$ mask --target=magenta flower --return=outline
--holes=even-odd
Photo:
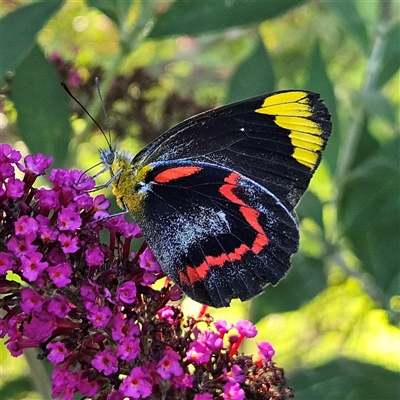
[[[62,249],[65,254],[69,254],[77,252],[79,249],[78,241],[78,237],[74,237],[63,233],[59,235],[59,240]]]
[[[253,360],[253,356],[240,354],[238,349],[242,341],[257,334],[256,328],[248,321],[239,321],[233,326],[222,320],[214,322],[204,307],[199,317],[184,316],[180,306],[172,303],[182,298],[182,291],[168,280],[162,285],[154,283],[165,276],[154,256],[144,243],[134,243],[142,234],[136,224],[124,221],[123,216],[107,219],[109,202],[103,195],[92,198],[89,192],[94,186],[94,181],[78,171],[52,170],[49,176],[49,189],[34,188],[35,179],[50,165],[52,160],[42,155],[30,156],[21,161],[21,154],[5,144],[0,144],[0,206],[2,217],[0,228],[0,337],[4,338],[8,351],[14,356],[19,356],[28,348],[35,348],[56,367],[52,375],[52,397],[64,400],[77,396],[99,400],[113,400],[154,398],[200,400],[225,399],[288,399],[292,393],[285,385],[283,371],[272,363],[273,348],[266,342],[259,342],[260,359]],[[19,278],[12,281],[5,277],[10,270]],[[16,168],[25,174],[22,180],[16,179]],[[101,240],[101,230],[109,236],[107,244]],[[138,254],[132,254],[131,243],[138,249]]]
[[[105,350],[97,352],[92,362],[93,367],[95,367],[99,372],[103,372],[105,376],[110,375],[118,371],[118,360],[116,356],[115,356],[110,348],[108,348]]]
[[[92,322],[94,328],[104,328],[108,323],[112,315],[111,311],[108,307],[95,304],[91,305],[89,305],[86,307],[89,313],[90,314],[86,317]]]
[[[257,347],[258,345],[260,355],[268,362],[271,361],[271,360],[275,353],[275,351],[270,343],[265,341],[264,341],[257,343]]]
[[[32,311],[40,311],[44,302],[44,300],[42,296],[35,291],[30,288],[23,288],[21,291],[21,302],[20,304],[23,311],[27,314],[31,312]]]
[[[74,210],[75,207],[65,207],[67,208],[62,207],[60,212],[58,215],[58,228],[63,231],[70,230],[75,230],[81,227],[82,221],[77,210]]]
[[[52,342],[48,344],[47,344],[46,348],[50,351],[47,357],[49,361],[55,364],[57,364],[62,363],[67,355],[67,350],[66,345],[62,342]]]
[[[16,235],[21,235],[23,236],[31,234],[36,233],[37,229],[38,229],[38,225],[37,221],[33,218],[32,218],[25,215],[21,217],[20,217],[14,225]]]
[[[116,299],[120,302],[128,304],[131,304],[135,302],[136,298],[136,294],[137,292],[135,283],[132,281],[128,281],[130,282],[126,282],[120,286],[117,290]]]
[[[87,265],[91,267],[94,266],[98,266],[102,264],[104,260],[104,254],[101,250],[101,249],[97,247],[92,249],[87,249],[85,252],[85,257]]]
[[[155,258],[150,249],[146,248],[143,252],[139,257],[139,265],[144,269],[149,272],[160,272],[161,270],[160,266],[158,262]]]
[[[22,255],[21,257],[22,271],[22,275],[29,281],[35,281],[38,277],[48,266],[48,262],[42,262],[43,254],[37,252],[33,252],[26,255]]]
[[[56,266],[47,268],[47,274],[48,272],[50,278],[56,286],[60,288],[65,286],[71,282],[72,269],[70,265],[66,262],[59,264]]]
[[[152,392],[152,385],[149,381],[146,375],[139,366],[132,369],[132,370],[129,376],[124,379],[120,387],[121,392],[126,396],[135,399],[145,398],[149,396]]]
[[[252,338],[256,336],[257,334],[257,329],[250,321],[244,320],[238,320],[235,326],[239,333],[241,335],[248,338]]]
[[[225,386],[223,395],[223,399],[226,400],[241,400],[245,399],[245,393],[238,383],[230,382],[228,382]]]
[[[124,337],[119,340],[119,344],[117,346],[117,353],[119,357],[123,360],[129,361],[133,361],[141,351],[140,346],[140,339],[136,337],[126,336],[128,337]]]
[[[163,379],[169,379],[174,376],[181,376],[184,372],[182,367],[180,364],[181,356],[172,349],[167,349],[164,354],[163,359],[158,363],[157,367],[157,371]]]

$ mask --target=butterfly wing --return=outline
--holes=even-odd
[[[179,124],[162,135],[134,157],[133,163],[142,166],[155,161],[187,160],[193,162],[206,162],[230,168],[262,185],[277,196],[291,211],[307,187],[312,176],[320,161],[321,152],[325,146],[331,130],[330,114],[317,93],[304,91],[285,91],[257,97],[202,113]]]
[[[124,201],[133,214],[134,219],[139,223],[149,245],[165,273],[192,298],[200,303],[218,307],[228,306],[232,298],[239,298],[244,301],[260,293],[267,283],[275,284],[284,276],[290,265],[290,256],[298,249],[298,229],[295,217],[273,193],[252,180],[230,169],[209,163],[177,160],[152,163],[146,167],[136,196],[128,196]]]

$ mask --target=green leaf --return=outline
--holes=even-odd
[[[358,12],[354,2],[350,0],[344,1],[330,0],[325,1],[340,17],[342,21],[345,28],[357,41],[364,53],[364,54],[368,55],[370,51],[370,47],[368,35],[364,20],[362,18]]]
[[[66,156],[72,130],[69,123],[69,100],[67,95],[60,85],[60,79],[53,65],[46,60],[39,47],[35,45],[31,51],[17,69],[11,83],[12,100],[17,111],[17,125],[21,138],[26,144],[32,153],[40,153],[54,157],[56,166],[61,166]]]
[[[322,260],[307,256],[303,253],[298,253],[291,258],[292,266],[286,277],[275,286],[269,286],[265,289],[264,293],[252,300],[250,312],[251,319],[254,323],[271,313],[275,313],[286,312],[296,310],[308,301],[312,299],[319,293],[326,288],[326,280]]]
[[[296,208],[296,212],[298,215],[299,219],[310,218],[316,222],[322,230],[324,226],[323,221],[323,211],[321,202],[317,195],[309,190],[305,192]]]
[[[344,358],[335,360],[314,369],[299,369],[287,376],[287,381],[293,390],[295,395],[296,400],[312,400],[316,399],[333,400],[356,400],[360,399],[377,400],[377,399],[392,400],[398,399],[399,385],[398,373],[393,371],[387,370],[381,367]]]
[[[132,5],[132,2],[124,0],[116,0],[112,1],[106,0],[87,0],[86,2],[88,6],[96,8],[103,13],[114,22],[117,27],[121,27],[127,16]]]
[[[376,155],[379,150],[379,144],[377,140],[373,137],[368,129],[368,122],[366,116],[362,122],[361,134],[361,138],[358,142],[357,147],[354,153],[354,158],[352,162],[351,168],[355,168],[355,167],[360,165],[366,160],[370,159]]]
[[[27,395],[35,389],[32,379],[28,376],[22,376],[17,378],[8,380],[2,383],[0,390],[0,398],[4,400],[19,399],[26,398],[26,394]]]
[[[394,107],[390,101],[377,89],[372,88],[366,92],[364,92],[360,99],[363,103],[365,110],[371,115],[377,116],[389,122],[394,125],[396,122],[396,115]]]
[[[177,0],[172,5],[165,13],[160,16],[149,36],[154,38],[175,35],[198,35],[206,32],[219,31],[234,27],[260,23],[265,20],[278,16],[303,3],[306,0],[285,0],[270,2],[263,0],[244,1],[242,0],[216,0],[210,1],[188,0]]]
[[[0,20],[0,46],[1,50],[0,73],[0,78],[3,78],[7,71],[14,71],[17,66],[21,63],[31,50],[35,43],[37,34],[43,27],[54,13],[60,8],[62,2],[57,0],[31,4],[21,8],[7,15]]]
[[[393,75],[399,71],[400,67],[400,23],[394,25],[388,33],[386,39],[382,64],[381,69],[377,78],[376,83],[376,87],[382,87],[385,83],[391,79]]]
[[[307,89],[319,93],[324,101],[331,115],[332,125],[332,133],[329,139],[327,147],[324,152],[323,159],[326,160],[331,171],[335,171],[337,163],[340,144],[340,139],[338,129],[338,123],[336,99],[333,86],[327,72],[326,66],[321,53],[318,41],[314,46],[311,54],[308,75],[308,81],[306,87]]]
[[[254,51],[250,55],[247,59],[242,62],[238,67],[230,80],[228,96],[228,103],[237,101],[264,93],[273,92],[275,85],[275,80],[270,57],[261,39],[259,39]]]
[[[368,272],[375,283],[380,289],[382,304],[389,309],[390,296],[399,295],[399,288],[392,283],[399,281],[400,276],[398,254],[400,239],[400,174],[398,154],[399,144],[398,137],[378,152],[375,157],[369,157],[355,169],[347,181],[338,207],[338,217],[342,227],[344,236],[349,240],[353,251],[362,263],[364,270]],[[390,154],[392,148],[397,148],[397,157],[393,158]]]

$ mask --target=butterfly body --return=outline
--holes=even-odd
[[[328,111],[316,94],[303,91],[285,91],[259,97],[209,111],[184,121],[165,133],[132,158],[129,153],[116,151],[111,164],[109,154],[101,157],[113,176],[113,191],[120,206],[127,208],[141,228],[150,247],[165,273],[193,299],[202,303],[218,307],[228,306],[232,298],[249,299],[260,293],[267,284],[276,284],[286,273],[290,266],[290,256],[298,250],[299,232],[294,207],[305,190],[319,162],[331,128]]]

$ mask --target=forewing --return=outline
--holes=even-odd
[[[181,123],[162,135],[138,154],[132,162],[144,165],[153,162],[176,160],[185,160],[193,162],[207,162],[223,166],[236,171],[259,183],[277,196],[289,210],[293,208],[307,187],[312,176],[320,161],[321,154],[331,131],[330,115],[318,94],[304,91],[283,91],[261,96],[205,112]]]
[[[260,293],[268,283],[276,284],[286,273],[290,265],[290,256],[298,249],[298,229],[296,220],[285,206],[275,195],[252,180],[232,170],[211,164],[180,162],[163,162],[151,164],[152,170],[146,177],[145,184],[138,192],[144,194],[143,216],[138,221],[150,247],[167,275],[192,298],[200,303],[218,307],[228,306],[232,298],[239,298],[244,301]]]

